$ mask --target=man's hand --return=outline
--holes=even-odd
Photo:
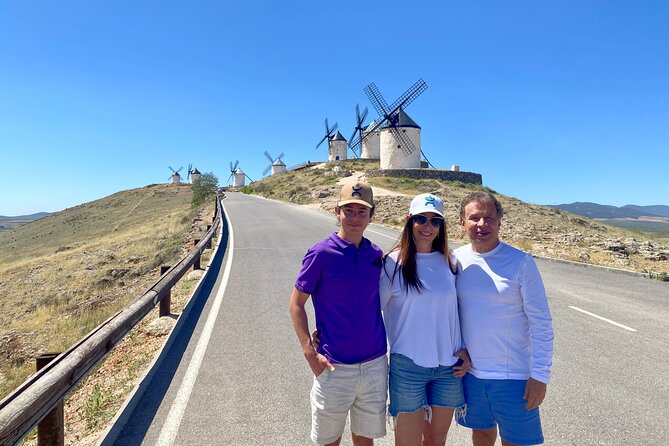
[[[453,367],[454,371],[454,376],[458,378],[463,377],[472,366],[471,360],[466,349],[462,349],[458,351],[453,355],[461,359],[462,363]]]
[[[543,401],[545,397],[547,388],[547,384],[539,381],[532,378],[529,378],[524,392],[523,399],[527,401],[526,409],[531,410],[539,406]]]
[[[320,376],[326,368],[331,371],[334,371],[334,366],[330,363],[326,357],[321,354],[314,352],[314,354],[305,355],[308,363],[312,371],[316,377]]]

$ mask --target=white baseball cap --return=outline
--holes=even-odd
[[[443,217],[444,206],[442,200],[433,194],[425,193],[417,196],[412,200],[409,211],[409,215],[415,215],[423,213],[432,212],[437,214],[442,217]]]

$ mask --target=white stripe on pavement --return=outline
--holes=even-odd
[[[611,324],[622,328],[629,331],[635,332],[638,331],[632,328],[616,322],[598,315],[574,306],[569,306],[569,308],[583,313]]]
[[[223,297],[227,284],[232,264],[234,248],[234,237],[231,223],[225,212],[229,230],[229,238],[228,255],[223,277],[210,312],[191,359],[175,399],[165,420],[158,439],[156,445],[163,446],[170,446],[174,444],[190,395],[195,383],[198,374],[221,306]]]

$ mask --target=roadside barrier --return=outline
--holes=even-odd
[[[137,298],[97,327],[63,353],[45,355],[37,361],[39,370],[13,392],[0,401],[0,445],[13,445],[17,443],[38,424],[38,444],[41,446],[64,445],[63,406],[64,398],[93,367],[122,340],[124,336],[152,310],[160,302],[159,316],[170,314],[170,293],[172,288],[192,266],[199,268],[201,255],[211,245],[211,241],[221,223],[221,205],[218,197],[215,204],[215,215],[207,233],[198,241],[190,252],[170,268],[161,268],[161,277],[141,296]]]

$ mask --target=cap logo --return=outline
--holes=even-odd
[[[352,192],[351,196],[357,196],[362,198],[362,194],[361,192],[362,186],[358,185],[356,186],[352,186]]]
[[[435,201],[436,200],[434,196],[427,196],[425,199],[425,206],[430,205],[436,208]]]

